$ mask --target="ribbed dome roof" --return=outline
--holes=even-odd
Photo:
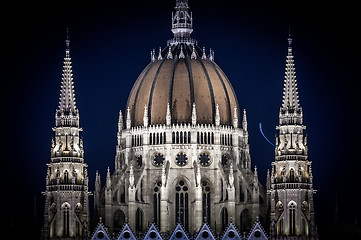
[[[144,110],[147,105],[149,125],[166,124],[167,105],[169,102],[172,123],[191,123],[192,109],[192,104],[196,103],[197,123],[206,124],[215,124],[216,107],[217,103],[219,107],[220,121],[221,125],[232,125],[233,113],[234,106],[239,110],[237,99],[233,89],[227,77],[219,67],[213,60],[213,54],[209,57],[205,56],[204,50],[200,49],[195,43],[183,43],[171,44],[156,55],[152,52],[152,61],[142,72],[139,76],[132,89],[127,102],[127,109],[129,106],[132,126],[139,126],[143,125]]]

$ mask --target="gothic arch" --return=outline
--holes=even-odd
[[[124,225],[125,221],[125,213],[120,209],[116,210],[113,214],[113,231],[120,231],[122,226]]]
[[[64,202],[61,207],[62,219],[63,233],[63,237],[69,237],[70,233],[70,216],[71,206],[68,202]]]
[[[249,210],[249,209],[246,208],[242,210],[240,214],[240,231],[244,232],[248,232],[251,228],[251,214]]]
[[[228,225],[228,211],[226,207],[224,207],[221,210],[220,217],[221,223],[222,231],[223,233]]]
[[[135,225],[135,229],[138,233],[139,232],[143,231],[143,225],[144,217],[144,213],[142,209],[141,208],[137,208],[136,212],[135,213],[135,220],[136,220]]]

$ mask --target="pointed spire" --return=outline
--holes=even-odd
[[[130,109],[128,106],[127,111],[127,115],[126,124],[126,128],[129,129],[131,128],[131,118],[130,113]]]
[[[144,110],[143,123],[144,127],[148,127],[148,111],[147,106],[145,103]]]
[[[214,61],[214,50],[210,49],[209,60]]]
[[[111,185],[111,181],[110,170],[108,166],[107,170],[106,181],[106,188],[109,189],[110,189]]]
[[[233,126],[234,128],[238,128],[238,117],[237,108],[238,107],[234,106],[233,121]]]
[[[171,118],[170,105],[168,101],[167,105],[166,118],[166,125],[169,126],[171,125]]]
[[[285,111],[287,109],[298,110],[300,107],[299,102],[298,91],[294,61],[294,57],[292,53],[292,39],[289,33],[288,42],[288,53],[286,59],[285,75],[283,93],[282,107]]]
[[[196,105],[194,101],[192,108],[192,125],[196,125],[197,119],[196,109]]]
[[[196,180],[197,186],[201,186],[201,173],[199,163],[197,167]]]
[[[121,132],[123,129],[123,117],[121,109],[119,112],[118,125],[118,132]]]
[[[65,55],[63,64],[62,77],[60,92],[59,104],[58,108],[56,112],[56,126],[74,126],[79,127],[79,119],[78,110],[76,106],[74,87],[73,78],[71,57],[70,56],[70,48],[69,31],[67,28],[67,36],[65,41],[66,45]]]
[[[268,168],[267,170],[266,185],[266,189],[269,190],[271,189],[271,183],[270,172]]]
[[[248,131],[248,125],[247,120],[246,111],[244,108],[243,113],[242,127],[244,131]]]
[[[216,112],[215,121],[215,125],[218,126],[220,125],[220,117],[219,110],[219,106],[220,105],[216,104]]]

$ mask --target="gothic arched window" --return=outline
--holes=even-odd
[[[175,207],[176,205],[176,222],[180,222],[185,228],[187,231],[188,229],[188,205],[189,207],[188,198],[188,188],[184,181],[180,180],[176,186]]]
[[[65,170],[64,173],[64,183],[69,183],[69,174],[67,170]]]
[[[224,231],[228,225],[228,212],[226,207],[223,207],[221,211],[221,219],[222,227],[222,231]]]
[[[138,232],[142,231],[143,227],[143,213],[142,209],[138,208],[136,211],[136,231]]]
[[[125,215],[123,211],[119,209],[116,211],[115,212],[113,216],[113,231],[120,231],[121,229],[121,228],[125,222]]]
[[[161,197],[160,188],[162,185],[161,181],[158,181],[155,186],[153,190],[154,190],[153,195],[153,214],[154,222],[160,229],[160,203]]]
[[[209,224],[211,223],[210,220],[211,213],[210,215],[211,207],[211,190],[209,185],[207,181],[203,180],[201,183],[202,187],[202,207],[203,219]]]
[[[296,232],[295,226],[296,226],[295,222],[296,218],[296,204],[294,202],[290,202],[289,207],[288,205],[289,211],[289,233],[290,235],[294,235]]]
[[[64,203],[62,206],[63,222],[63,237],[69,237],[70,217],[70,205],[68,203]]]

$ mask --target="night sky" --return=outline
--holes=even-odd
[[[150,61],[150,50],[166,47],[166,41],[172,38],[171,25],[171,13],[174,9],[175,0],[144,1],[132,1],[101,2],[95,3],[77,1],[76,5],[68,1],[15,3],[2,9],[1,20],[1,50],[2,146],[1,171],[2,205],[7,232],[14,240],[28,233],[38,239],[43,218],[44,202],[41,192],[45,190],[46,165],[50,160],[52,129],[55,124],[55,111],[58,106],[62,67],[65,50],[66,26],[70,29],[70,45],[76,97],[85,149],[85,159],[90,177],[89,189],[94,190],[95,171],[99,170],[104,185],[107,166],[114,170],[114,163],[118,114],[120,109],[124,112],[127,99],[132,86],[140,73]],[[281,104],[289,25],[291,29],[300,102],[303,110],[309,149],[309,158],[312,162],[314,178],[316,222],[321,233],[333,223],[337,198],[339,218],[342,224],[352,225],[358,215],[359,227],[361,220],[359,199],[360,183],[360,112],[358,60],[359,40],[355,6],[336,2],[316,5],[302,1],[292,1],[292,5],[285,1],[274,3],[270,1],[224,1],[188,0],[193,14],[193,38],[198,40],[198,46],[215,50],[215,61],[229,78],[237,95],[240,107],[246,109],[247,113],[252,164],[257,166],[260,180],[265,187],[266,173],[274,159],[274,149],[262,136],[258,128],[260,121],[266,136],[273,142]]]

